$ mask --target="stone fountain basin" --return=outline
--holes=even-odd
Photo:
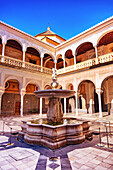
[[[73,144],[78,144],[83,142],[89,136],[91,136],[91,132],[89,130],[89,126],[88,121],[82,121],[81,123],[71,124],[65,124],[54,126],[49,125],[45,124],[34,124],[29,121],[23,121],[22,130],[19,134],[23,138],[26,143],[34,145],[41,145],[47,147],[51,149],[56,149],[62,147],[66,145]]]
[[[39,90],[34,92],[37,97],[42,97],[47,98],[45,97],[50,98],[54,97],[63,98],[67,98],[74,95],[75,93],[75,91],[71,90],[56,89],[49,89],[45,90]]]

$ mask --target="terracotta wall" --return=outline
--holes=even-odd
[[[53,61],[49,61],[47,62],[45,67],[50,68],[54,68],[54,64]]]
[[[0,44],[0,55],[2,55],[2,44]]]
[[[25,55],[25,60],[26,62],[30,62],[30,59],[36,61],[37,66],[38,65],[41,65],[41,61],[40,57],[27,53]]]
[[[11,57],[17,59],[22,60],[23,56],[23,52],[17,49],[7,46],[5,46],[5,56]]]

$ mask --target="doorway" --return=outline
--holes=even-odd
[[[20,115],[20,110],[21,102],[16,102],[15,105],[15,115]]]

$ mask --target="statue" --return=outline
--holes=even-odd
[[[53,71],[52,76],[53,83],[52,81],[51,85],[52,89],[57,89],[58,85],[57,80],[57,69],[53,68],[52,71]]]
[[[53,68],[52,69],[53,73],[52,74],[52,79],[57,79],[57,69]]]

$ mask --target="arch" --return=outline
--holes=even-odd
[[[98,46],[99,42],[105,35],[111,33],[109,32],[113,32],[113,29],[111,30],[106,31],[98,38],[97,43]]]
[[[56,64],[57,69],[59,69],[63,68],[64,62],[63,64],[63,59],[59,57],[57,60],[57,66]]]
[[[13,40],[19,43],[17,44],[21,44],[20,45],[23,49],[23,45],[21,41],[13,37],[11,37],[7,39],[7,42],[10,40]],[[6,44],[7,44],[8,43],[6,43]]]
[[[44,53],[44,55],[43,59],[49,57],[53,59],[54,62],[54,58],[52,54],[48,53]]]
[[[113,76],[113,74],[112,73],[108,73],[106,74],[99,79],[101,80],[99,86],[100,84],[100,89],[102,86],[102,84],[104,80],[108,79],[108,78]]]
[[[29,83],[26,87],[26,94],[34,94],[35,96],[34,91],[35,91],[39,90],[38,89],[37,85],[33,83]]]
[[[68,49],[65,53],[65,58],[68,58],[69,59],[74,57],[71,49]]]
[[[84,80],[80,82],[78,86],[79,102],[79,108],[85,110],[86,113],[94,113],[98,110],[97,106],[98,108],[98,99],[96,95],[94,94],[96,93],[95,90],[95,85],[92,81],[88,80]],[[97,102],[95,101],[96,99],[97,101]]]
[[[113,111],[113,103],[112,105],[113,99],[113,85],[112,87],[113,81],[113,75],[109,76],[108,76],[103,80],[101,85],[102,93],[101,97],[103,98],[101,98],[102,102],[102,111],[107,112],[109,113],[107,114],[111,114]]]
[[[78,79],[77,86],[77,91],[79,86],[82,82],[86,81],[89,81],[93,83],[96,88],[96,86],[94,80],[90,78],[83,78],[79,80]]]
[[[81,44],[77,47],[75,52],[76,56],[76,63],[82,62],[95,57],[95,50],[92,43],[90,42],[85,42]]]
[[[86,52],[87,51],[92,50],[90,49],[94,49],[92,42],[85,42],[81,44],[76,48],[76,53],[75,51],[76,55],[76,56],[80,55]]]
[[[56,56],[56,60],[58,60],[58,58],[62,58],[62,54],[59,54]]]
[[[68,49],[65,53],[65,59],[66,61],[68,66],[75,64],[74,63],[74,57],[71,49]]]
[[[9,39],[6,44],[5,49],[5,56],[11,57],[17,59],[22,60],[23,59],[23,55],[22,46],[18,43],[19,42],[15,40]]]
[[[36,50],[39,54],[39,57],[41,57],[41,53],[40,50],[33,46],[27,46],[26,51],[26,53],[28,48],[32,48]]]
[[[35,48],[31,47],[27,47],[27,49],[25,55],[25,61],[26,61],[33,64],[40,65],[41,65],[41,61],[40,54]]]
[[[37,81],[33,80],[28,81],[25,85],[25,90],[28,84],[37,84],[35,85],[39,88],[37,89],[40,90],[40,87]]]
[[[4,80],[3,86],[5,87],[5,83],[9,80],[17,80],[19,84],[19,89],[23,88],[22,87],[21,81],[18,77],[14,76],[10,76]]]
[[[70,90],[74,90],[74,86],[73,83],[69,83],[66,85],[66,89]]]
[[[19,81],[15,79],[7,79],[4,83],[5,90],[3,95],[2,98],[2,113],[8,114],[11,115],[19,115],[20,113],[21,99],[20,92]]]
[[[44,89],[52,89],[52,87],[51,86],[47,84],[47,85],[44,86]]]
[[[53,57],[46,53],[45,52],[43,59],[43,61],[44,65],[43,63],[44,67],[50,68],[54,68],[54,63],[55,65]]]

